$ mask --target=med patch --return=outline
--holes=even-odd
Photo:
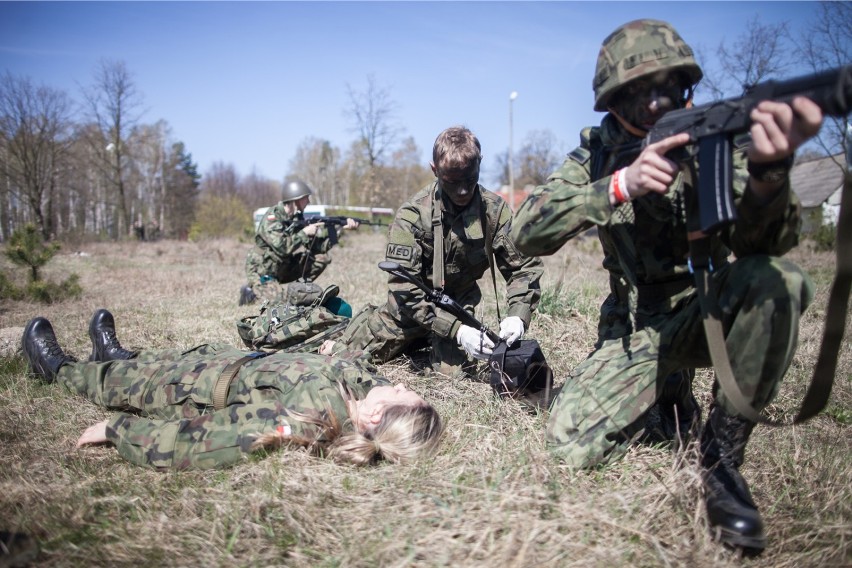
[[[414,248],[413,246],[397,244],[398,243],[388,243],[386,251],[386,258],[391,259],[409,261],[413,258]]]

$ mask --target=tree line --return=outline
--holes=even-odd
[[[6,73],[0,77],[0,240],[7,241],[14,231],[31,222],[46,239],[122,239],[131,236],[186,238],[251,235],[251,211],[278,202],[282,184],[292,178],[304,179],[315,191],[314,203],[396,207],[433,178],[429,165],[420,161],[420,150],[398,120],[397,105],[388,88],[369,75],[363,91],[347,85],[348,104],[344,111],[355,139],[344,151],[323,139],[309,136],[302,140],[290,162],[286,180],[271,180],[252,172],[242,177],[230,163],[216,162],[202,178],[185,144],[175,138],[165,119],[149,124],[141,121],[142,98],[129,70],[122,61],[101,60],[89,87],[83,89],[78,104],[66,92]],[[722,42],[713,50],[696,46],[705,77],[697,92],[698,102],[739,94],[743,85],[786,76],[790,69],[805,65],[817,70],[849,64],[852,47],[852,5],[841,2],[820,2],[810,25],[798,40],[791,36],[786,23],[767,25],[753,18],[740,38]],[[530,131],[513,157],[516,187],[542,184],[563,159],[565,150],[551,130]],[[846,120],[836,120],[824,128],[811,154],[833,155],[840,151],[845,140]],[[509,150],[496,156],[500,184],[509,184]]]

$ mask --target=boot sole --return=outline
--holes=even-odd
[[[714,539],[722,544],[730,547],[743,549],[745,555],[759,555],[766,547],[766,537],[748,537],[738,533],[731,532],[718,527],[714,529]]]

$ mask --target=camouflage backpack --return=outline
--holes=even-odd
[[[238,333],[246,346],[255,350],[313,351],[326,339],[332,339],[341,334],[347,325],[351,316],[351,307],[336,296],[340,290],[335,284],[324,289],[312,302],[306,303],[302,297],[299,301],[274,303],[266,301],[261,305],[259,315],[244,317],[237,322]]]

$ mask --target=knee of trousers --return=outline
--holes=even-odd
[[[546,446],[551,455],[558,461],[575,470],[590,469],[621,457],[626,451],[626,445],[608,441],[604,438],[599,440],[593,439],[586,439],[579,433],[562,432],[562,436],[551,436],[549,426],[546,441]]]
[[[765,255],[750,255],[742,258],[733,263],[726,287],[736,288],[739,282],[749,291],[742,293],[743,297],[750,297],[752,303],[769,303],[788,302],[800,313],[812,302],[814,294],[814,285],[809,275],[793,262],[784,258]]]
[[[547,448],[556,459],[574,469],[588,469],[601,464],[614,457],[614,452],[618,455],[617,443],[614,438],[618,431],[617,427],[604,415],[594,416],[582,408],[556,398],[547,423],[545,440]]]

